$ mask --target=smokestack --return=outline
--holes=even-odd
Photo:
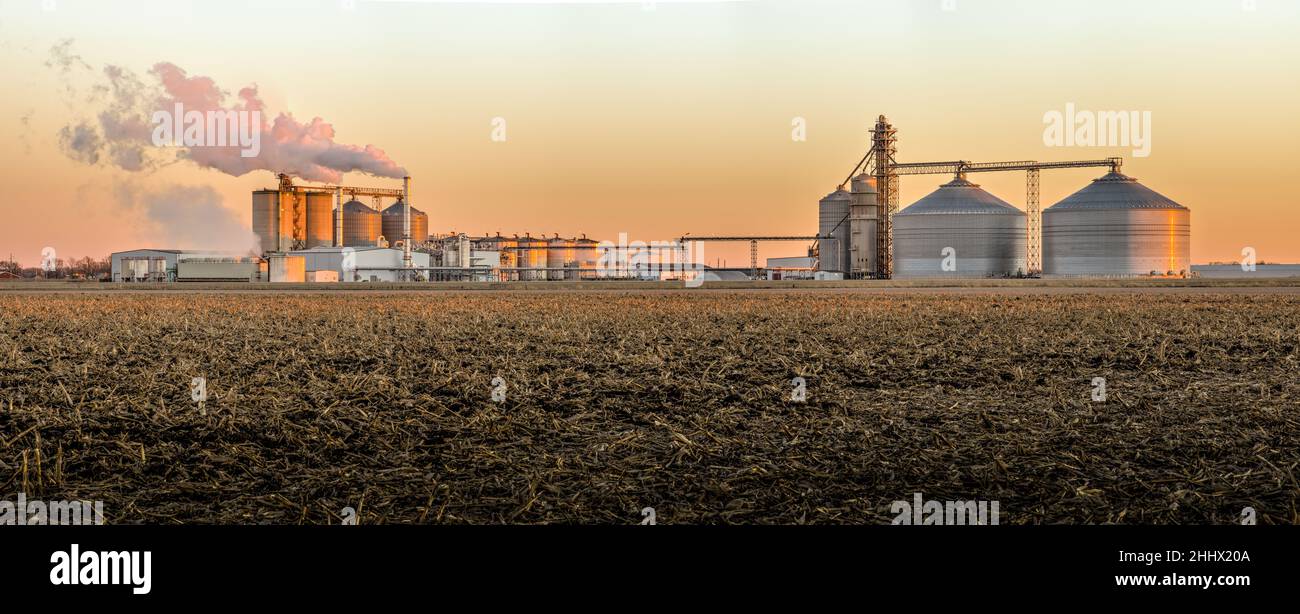
[[[341,188],[336,187],[335,200],[334,239],[333,245],[336,247],[343,247],[342,227],[343,213],[342,207],[343,205]]]
[[[413,268],[411,239],[411,222],[410,213],[411,209],[410,198],[410,186],[411,180],[408,175],[403,178],[403,264],[404,268],[409,269]],[[409,272],[404,275],[404,281],[409,281],[410,277]]]

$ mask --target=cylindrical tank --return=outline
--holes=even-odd
[[[351,200],[343,205],[343,246],[348,247],[367,247],[376,245],[381,232],[381,226],[380,213],[356,200]]]
[[[464,267],[469,266],[469,261],[468,238],[462,233],[443,238],[439,240],[442,249],[443,259],[441,265],[448,267]]]
[[[901,277],[998,277],[1024,274],[1026,270],[1026,245],[1027,217],[1025,213],[962,177],[958,177],[894,215],[894,249],[895,275]]]
[[[588,238],[584,235],[574,241],[575,247],[575,260],[577,271],[566,272],[566,279],[575,280],[586,278],[594,278],[599,258],[598,248],[599,242]]]
[[[252,193],[252,229],[257,239],[260,253],[264,253],[278,251],[279,229],[279,191],[273,190],[257,190]]]
[[[163,258],[151,258],[149,270],[151,279],[165,280],[167,275],[167,261]]]
[[[547,265],[547,243],[544,239],[532,237],[528,234],[518,238],[518,247],[519,261],[518,266],[522,269],[544,269]],[[542,281],[546,280],[545,270],[525,270],[520,272],[519,280],[524,281]]]
[[[1185,276],[1190,272],[1190,210],[1118,172],[1111,172],[1045,210],[1043,214],[1043,236],[1044,276],[1146,276],[1151,274]]]
[[[566,271],[561,269],[576,265],[576,244],[574,240],[561,238],[557,236],[547,240],[546,258],[547,274],[547,280],[565,280]]]
[[[403,204],[400,200],[382,211],[381,232],[391,245],[395,244],[403,239]],[[416,207],[411,207],[411,235],[414,246],[427,241],[428,237],[428,216]]]
[[[333,245],[333,194],[326,192],[306,192],[306,239],[305,244],[307,248]]]
[[[851,184],[851,193],[853,200],[850,210],[849,269],[853,277],[862,277],[876,273],[878,213],[876,181],[873,176],[863,173],[853,178]]]
[[[833,238],[819,240],[819,270],[833,272],[847,272],[850,257],[848,241],[850,234],[850,223],[848,219],[852,202],[852,195],[841,187],[819,201],[819,236],[828,236]]]
[[[521,257],[521,253],[515,248],[519,246],[519,242],[517,239],[498,236],[494,237],[492,242],[494,243],[499,254],[500,262],[500,268],[505,269],[511,269],[522,266],[523,259]],[[523,279],[518,271],[502,271],[501,278],[505,281]]]

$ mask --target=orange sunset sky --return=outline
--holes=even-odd
[[[660,240],[691,234],[814,234],[818,199],[834,189],[867,147],[867,128],[881,113],[899,128],[899,160],[1066,160],[1124,156],[1126,173],[1192,209],[1193,262],[1236,261],[1248,245],[1266,262],[1300,262],[1300,214],[1294,187],[1300,144],[1300,0],[1098,1],[931,0],[867,2],[464,3],[296,1],[58,1],[47,11],[39,0],[0,2],[0,113],[6,194],[0,201],[0,256],[34,266],[47,245],[66,258],[142,247],[229,248],[250,222],[250,190],[274,185],[268,170],[234,176],[185,161],[139,172],[71,158],[59,136],[64,128],[96,119],[106,106],[105,66],[121,67],[152,87],[150,68],[163,61],[211,79],[231,96],[254,83],[271,116],[284,111],[303,123],[319,116],[334,126],[336,143],[380,148],[414,177],[413,205],[429,213],[431,232],[518,233]],[[1045,112],[1078,110],[1151,112],[1149,157],[1133,157],[1131,147],[1047,147],[1043,141]],[[1048,206],[1104,173],[1099,169],[1044,172],[1041,201]],[[971,179],[1018,207],[1024,204],[1024,174],[978,174]],[[949,179],[943,176],[903,177],[904,207]],[[709,244],[708,262],[747,263],[748,246]],[[400,182],[350,172],[342,183],[396,187]],[[800,255],[799,244],[765,244],[759,256]],[[491,140],[495,116],[506,119],[506,141]],[[807,141],[790,138],[794,118],[806,120]]]

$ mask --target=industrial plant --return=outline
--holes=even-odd
[[[823,279],[1082,277],[1184,277],[1190,275],[1190,210],[1121,173],[1122,158],[1047,162],[1029,161],[985,162],[964,161],[897,162],[897,130],[881,115],[871,131],[870,148],[837,187],[818,202],[816,235],[730,236],[681,236],[674,245],[684,255],[691,242],[748,242],[751,251],[748,268],[710,270],[705,279]],[[141,249],[112,255],[113,281],[261,281],[282,282],[563,281],[667,278],[653,268],[611,270],[608,247],[584,236],[430,234],[430,215],[411,204],[411,177],[404,177],[400,188],[296,185],[290,177],[280,173],[277,186],[252,192],[252,228],[260,253],[256,256]],[[1044,211],[1039,204],[1039,186],[1043,170],[1102,167],[1107,173]],[[969,180],[972,175],[992,172],[1025,172],[1026,188],[1023,210]],[[949,175],[951,180],[899,211],[899,180],[905,175]],[[795,242],[805,244],[801,255],[769,259],[763,268],[758,261],[759,242]]]
[[[1096,276],[1101,277],[1184,277],[1190,275],[1190,210],[1121,173],[1122,158],[1052,162],[1022,161],[994,162],[946,161],[901,163],[897,161],[897,132],[884,116],[879,117],[872,132],[871,147],[838,188],[819,202],[819,228],[812,251],[816,253],[818,271],[821,278],[968,277]],[[1092,167],[1109,169],[1105,175],[1043,212],[1038,198],[1042,170]],[[1023,211],[968,180],[969,173],[1026,172],[1026,190]],[[902,175],[951,175],[953,179],[899,212],[899,180]],[[751,254],[762,237],[736,237],[731,240],[751,240]]]

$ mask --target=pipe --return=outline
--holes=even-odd
[[[411,178],[408,176],[403,178],[403,264],[404,268],[409,269],[413,268],[411,237],[411,223],[410,212],[411,208],[410,199],[410,190]],[[404,279],[404,281],[409,281],[409,279]]]
[[[342,187],[335,187],[335,203],[334,236],[333,247],[343,247],[342,227],[343,223],[343,214]]]

